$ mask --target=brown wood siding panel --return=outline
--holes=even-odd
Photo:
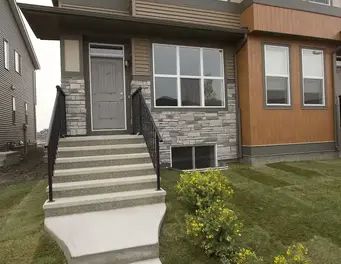
[[[248,28],[252,31],[254,30],[261,31],[281,33],[304,36],[337,40],[341,40],[340,27],[341,29],[341,17],[337,17],[296,10],[258,4],[254,4],[245,10],[241,17],[241,25]]]
[[[132,57],[133,73],[134,77],[136,75],[149,76],[152,74],[151,71],[151,64],[152,56],[151,45],[151,41],[148,39],[143,39],[135,38],[133,39],[132,40]]]
[[[3,150],[4,145],[6,142],[15,141],[13,142],[23,141],[23,126],[25,119],[24,103],[28,102],[28,125],[27,136],[29,141],[35,142],[35,124],[35,109],[34,100],[33,77],[34,67],[24,41],[18,28],[7,1],[0,1],[0,151]],[[4,68],[3,43],[4,38],[9,41],[10,57],[9,71]],[[14,50],[16,50],[22,55],[22,74],[20,75],[14,71]],[[12,125],[12,96],[16,97],[16,123]],[[15,86],[15,90],[10,89],[13,84]]]
[[[182,22],[199,24],[231,28],[240,28],[240,15],[231,13],[197,9],[180,6],[164,4],[155,3],[142,0],[133,0],[133,15],[140,17],[146,17],[151,18],[168,20]]]
[[[332,44],[321,43],[320,41],[294,41],[287,38],[267,38],[263,37],[249,36],[247,44],[248,60],[248,72],[244,72],[245,67],[244,62],[246,55],[242,56],[238,55],[239,65],[239,87],[241,99],[241,115],[244,120],[250,114],[250,121],[243,120],[242,124],[243,141],[243,145],[250,146],[278,144],[303,143],[316,142],[331,142],[335,140],[334,125],[333,82],[333,74],[332,53],[335,48]],[[264,107],[264,79],[262,51],[264,42],[290,45],[292,107],[288,109],[270,109]],[[301,62],[300,49],[303,47],[320,48],[324,50],[325,57],[326,95],[326,109],[314,109],[302,108],[301,81]],[[243,80],[248,78],[248,82]]]

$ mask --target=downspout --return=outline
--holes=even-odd
[[[340,114],[341,108],[341,94],[337,94],[337,64],[336,66],[337,58],[337,53],[341,51],[341,46],[338,46],[335,50],[332,55],[333,57],[333,66],[334,86],[333,84],[334,90],[333,88],[334,96],[334,103],[335,107],[334,112],[335,135],[336,143],[335,141],[335,146],[338,151],[341,151],[341,112]]]
[[[237,144],[238,142],[237,154],[238,160],[242,159],[243,158],[242,145],[242,135],[241,116],[241,112],[239,98],[239,92],[238,77],[237,56],[238,52],[242,49],[247,42],[247,33],[245,33],[243,38],[238,44],[234,54],[234,58],[235,78],[235,89],[236,111],[236,115],[237,127],[236,125],[237,131]]]

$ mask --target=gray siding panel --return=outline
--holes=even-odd
[[[133,16],[168,20],[180,22],[200,24],[204,25],[215,26],[227,28],[240,29],[240,15],[232,12],[198,9],[199,8],[186,7],[172,4],[171,2],[168,4],[159,3],[149,0],[133,0],[132,9]]]
[[[34,89],[34,67],[24,41],[14,18],[7,0],[0,0],[0,150],[3,150],[6,143],[12,141],[16,142],[23,141],[24,136],[23,129],[23,125],[25,122],[25,116],[24,103],[27,102],[28,106],[28,124],[27,137],[30,142],[35,142],[36,135],[35,120]],[[4,54],[3,39],[8,39],[10,51],[10,67],[9,71],[4,68]],[[17,50],[20,54],[22,58],[22,74],[20,75],[14,71],[14,50]],[[16,123],[12,125],[12,96],[16,97]],[[11,89],[12,85],[14,85],[15,89]]]
[[[61,0],[59,4],[61,7],[80,10],[107,13],[113,13],[118,14],[129,15],[130,13],[130,1],[126,0],[114,0],[116,1],[108,0],[95,0],[97,1],[91,0]]]

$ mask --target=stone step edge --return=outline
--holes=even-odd
[[[143,136],[137,135],[108,135],[104,136],[88,136],[74,137],[70,137],[62,138],[58,141],[62,143],[67,142],[74,142],[93,141],[99,141],[123,139],[143,139]]]
[[[79,206],[98,204],[102,203],[115,202],[130,200],[140,199],[152,197],[162,196],[166,196],[166,192],[163,189],[159,191],[155,189],[144,189],[146,190],[130,191],[120,192],[91,195],[71,197],[65,198],[59,198],[55,200],[55,202],[50,203],[47,200],[43,206],[43,210],[51,210]],[[61,200],[64,200],[64,202],[57,202]]]
[[[76,152],[87,151],[106,150],[128,149],[137,148],[147,148],[147,145],[144,143],[137,144],[131,143],[133,144],[127,144],[107,145],[103,145],[89,146],[69,147],[59,147],[58,149],[58,153],[63,153]]]
[[[116,160],[133,159],[146,158],[150,157],[149,153],[147,152],[143,152],[145,153],[124,154],[110,155],[87,156],[79,157],[57,158],[56,160],[56,164],[76,163],[81,162],[90,162],[103,161]]]
[[[136,184],[145,183],[151,182],[150,183],[156,182],[157,178],[156,179],[156,175],[146,175],[144,176],[129,177],[121,178],[106,179],[96,180],[82,181],[63,183],[54,183],[53,186],[53,191],[65,191],[76,190],[92,188],[96,188],[112,186],[120,186]]]
[[[154,169],[153,163],[149,162],[151,163],[142,163],[126,165],[109,166],[93,167],[84,168],[68,169],[63,169],[55,170],[54,172],[54,176],[57,177],[70,176],[74,176],[86,174],[93,174],[91,173],[98,174],[104,173],[119,172],[126,172],[140,170],[150,169]]]

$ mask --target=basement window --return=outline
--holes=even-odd
[[[15,124],[16,122],[16,101],[15,97],[12,96],[12,123]]]
[[[183,170],[202,169],[214,167],[217,165],[216,156],[215,146],[190,146],[188,147],[172,147],[171,151],[172,159],[172,168]]]

